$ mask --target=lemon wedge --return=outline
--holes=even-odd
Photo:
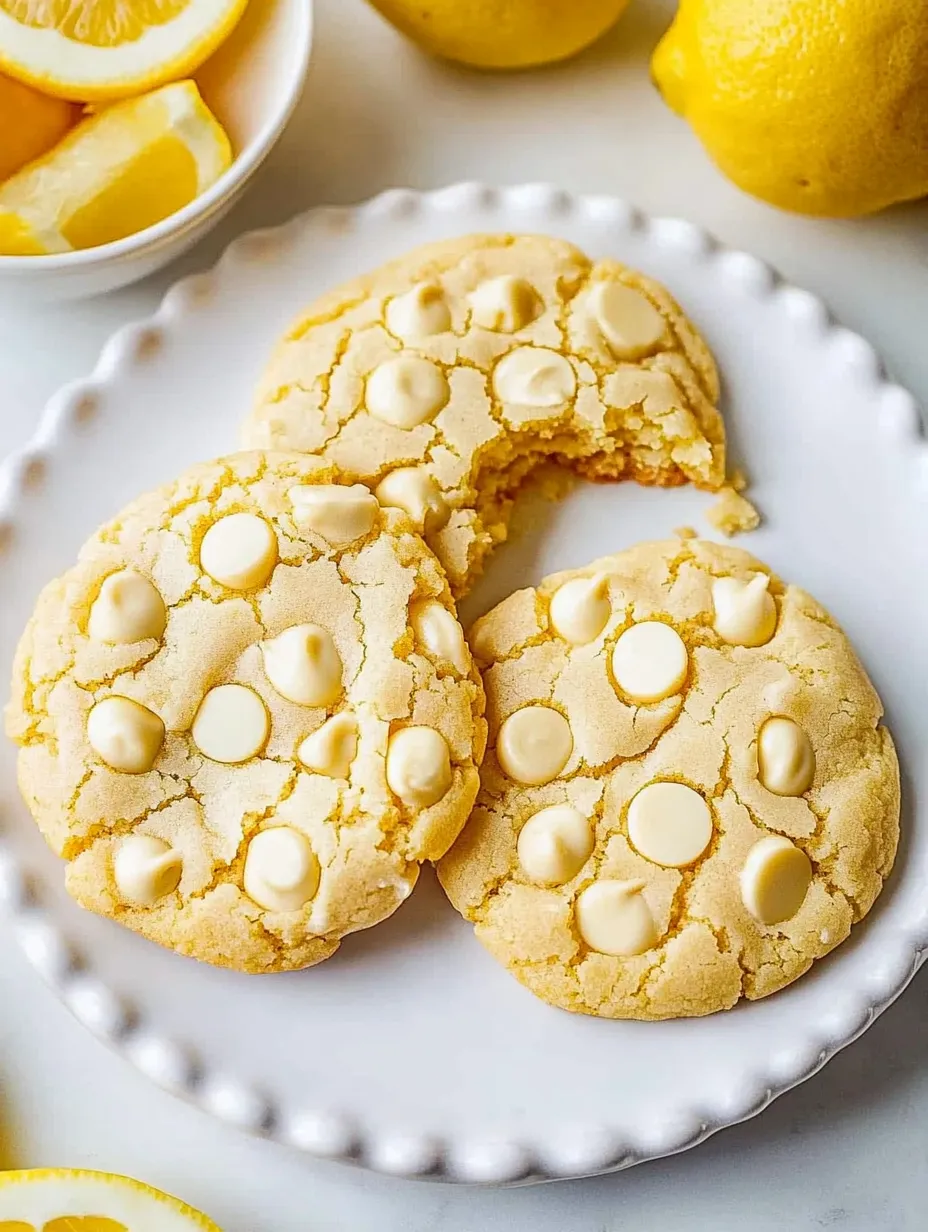
[[[167,86],[140,98],[120,102],[82,121],[50,153],[25,167],[0,187],[0,254],[17,256],[59,253],[106,244],[142,230],[180,209],[213,184],[232,162],[228,138],[205,104],[192,80]]]
[[[132,1179],[107,1173],[66,1169],[36,1169],[0,1173],[0,1232],[222,1232],[206,1216],[174,1198]]]
[[[0,181],[7,179],[27,163],[44,154],[80,119],[81,111],[75,104],[48,97],[10,78],[0,75]]]
[[[53,96],[91,102],[109,101],[145,92],[167,82],[190,75],[232,31],[249,0],[0,0],[0,66],[10,75]]]

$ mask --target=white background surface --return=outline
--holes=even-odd
[[[923,1166],[928,1120],[928,1063],[923,1045],[928,986],[923,975],[872,1030],[817,1077],[748,1125],[726,1131],[688,1155],[608,1178],[525,1190],[479,1192],[387,1180],[309,1162],[228,1130],[150,1086],[86,1034],[42,985],[0,929],[0,1166],[78,1165],[126,1172],[175,1192],[208,1211],[229,1232],[397,1232],[401,1230],[609,1232],[621,1228],[810,1232],[821,1227],[850,1232],[922,1228],[928,1185]],[[908,207],[865,222],[829,223],[792,218],[747,199],[719,177],[685,127],[665,109],[647,82],[647,58],[673,7],[664,0],[638,0],[611,36],[571,65],[530,75],[487,77],[427,61],[400,40],[357,0],[320,0],[317,45],[306,95],[292,127],[248,198],[207,245],[160,278],[105,299],[37,313],[0,312],[0,452],[15,447],[31,434],[45,398],[62,382],[90,370],[102,341],[118,324],[150,312],[173,277],[206,264],[241,229],[276,222],[313,203],[353,201],[394,183],[426,187],[469,177],[504,183],[546,178],[577,190],[617,193],[656,213],[688,216],[732,245],[751,250],[827,300],[845,323],[867,335],[881,350],[895,376],[927,400],[928,356],[923,337],[928,308],[924,206]]]

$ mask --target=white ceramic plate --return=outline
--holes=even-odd
[[[767,524],[744,544],[830,607],[853,639],[886,703],[904,768],[904,836],[895,871],[878,905],[848,943],[791,988],[770,999],[706,1019],[655,1024],[620,1023],[570,1016],[535,1001],[485,953],[428,876],[392,921],[347,940],[336,958],[306,973],[257,978],[215,970],[175,956],[73,906],[62,890],[62,871],[15,796],[14,750],[2,748],[0,884],[12,909],[12,926],[34,963],[79,1018],[145,1072],[220,1117],[299,1148],[402,1175],[489,1182],[595,1173],[678,1151],[759,1110],[858,1035],[906,987],[928,942],[928,819],[925,815],[928,653],[928,537],[924,532],[928,459],[912,397],[885,381],[870,345],[832,323],[818,299],[781,283],[759,260],[723,249],[687,223],[646,219],[623,203],[535,186],[500,191],[468,184],[427,195],[392,191],[357,209],[318,209],[277,230],[242,237],[213,271],[178,284],[155,317],[114,336],[92,376],[55,397],[32,449],[7,465],[0,486],[0,657],[7,662],[41,584],[70,563],[84,537],[137,493],[167,480],[189,463],[230,450],[270,345],[299,308],[328,286],[427,240],[478,230],[533,230],[566,236],[594,255],[613,255],[665,281],[705,332],[724,373],[728,428]],[[522,537],[496,554],[485,582],[468,602],[469,614],[545,574],[700,521],[710,498],[687,489],[658,493],[630,485],[581,487],[564,503],[539,510]]]

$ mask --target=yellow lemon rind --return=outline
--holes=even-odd
[[[191,1232],[223,1232],[218,1226],[204,1214],[175,1197],[137,1180],[121,1175],[85,1169],[53,1168],[40,1168],[0,1172],[0,1202],[6,1192],[19,1185],[31,1189],[61,1186],[63,1191],[69,1189],[71,1194],[77,1193],[85,1186],[93,1186],[95,1200],[101,1186],[108,1186],[117,1192],[133,1194],[145,1200],[152,1208],[161,1207],[187,1222]],[[8,1213],[3,1210],[0,1214],[0,1228]],[[63,1209],[57,1218],[67,1217],[71,1213]],[[62,1201],[69,1201],[70,1194],[62,1192]],[[109,1217],[105,1211],[96,1211],[101,1218]],[[28,1220],[28,1213],[24,1211],[24,1217]]]

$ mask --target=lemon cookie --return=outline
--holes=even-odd
[[[439,866],[441,884],[488,950],[537,996],[564,1009],[607,1017],[653,1019],[705,1014],[778,991],[842,941],[873,904],[892,866],[898,839],[900,773],[879,699],[840,629],[815,600],[742,551],[695,540],[645,544],[513,594],[475,624],[470,642],[484,669],[490,740],[477,807],[463,834]]]
[[[346,480],[370,485],[383,504],[406,509],[442,562],[456,595],[466,592],[492,545],[504,538],[514,494],[540,462],[557,460],[590,477],[674,486],[689,481],[715,491],[724,478],[724,428],[716,406],[719,391],[715,364],[705,344],[665,288],[614,261],[593,262],[568,242],[539,236],[478,235],[426,246],[323,297],[293,326],[272,357],[244,433],[248,447],[294,449],[323,455]]]
[[[381,507],[365,487],[334,485],[331,471],[300,455],[251,453],[195,467],[168,486],[134,502],[85,544],[74,567],[44,590],[18,649],[6,729],[19,746],[20,788],[50,846],[67,860],[66,886],[79,903],[186,955],[255,973],[298,969],[328,958],[346,934],[382,921],[409,896],[422,861],[443,855],[474,804],[485,737],[483,690],[462,635],[440,565],[402,515]]]

